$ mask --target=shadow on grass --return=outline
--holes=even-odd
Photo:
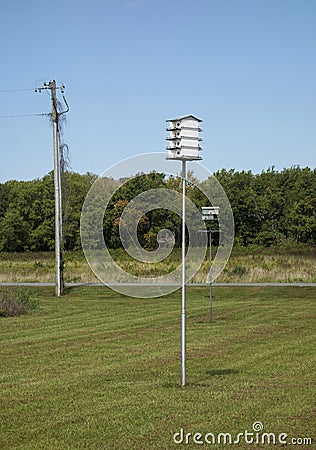
[[[228,320],[228,318],[217,313],[217,315],[210,320],[210,317],[209,312],[208,314],[204,314],[194,318],[194,320],[192,320],[192,323],[199,324],[205,324],[211,326],[218,323],[219,322],[223,321]]]
[[[210,382],[213,377],[235,375],[236,375],[240,372],[237,370],[227,368],[229,369],[214,369],[208,370],[204,373],[206,373],[206,377],[202,379],[194,381],[187,380],[186,386],[189,387],[207,387],[207,388],[211,386]],[[164,382],[163,387],[168,388],[183,388],[180,383],[171,382],[169,383],[165,383]]]
[[[222,377],[232,375],[236,375],[240,372],[236,370],[227,368],[229,369],[214,369],[208,370],[204,373],[206,373],[206,378],[201,379],[194,382],[189,382],[188,385],[193,386],[205,387],[209,387],[210,386],[210,382],[213,377]]]
[[[234,369],[212,369],[205,372],[208,377],[221,376],[229,375],[233,374],[237,374],[240,372]]]

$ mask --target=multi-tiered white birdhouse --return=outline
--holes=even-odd
[[[165,129],[171,133],[166,139],[169,141],[169,146],[167,147],[168,153],[167,159],[184,160],[201,160],[202,158],[199,153],[203,148],[198,144],[203,139],[198,135],[202,130],[198,124],[203,121],[192,115],[189,115],[169,120],[169,127]]]

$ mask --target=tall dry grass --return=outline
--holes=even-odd
[[[311,247],[304,247],[300,251],[294,246],[292,250],[276,248],[271,249],[234,249],[226,266],[216,281],[223,282],[316,282],[316,263],[315,250]],[[54,253],[0,253],[0,282],[53,282],[55,277],[54,258]],[[162,275],[172,271],[181,263],[181,251],[177,248],[166,260],[159,263],[152,264],[137,262],[133,260],[121,250],[113,251],[112,256],[125,271],[134,275],[144,277],[152,277]],[[97,278],[89,267],[81,251],[65,253],[65,282],[98,282]],[[192,281],[198,283],[208,282],[210,266],[207,254],[204,262]]]

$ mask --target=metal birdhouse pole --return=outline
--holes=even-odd
[[[166,130],[170,132],[170,136],[166,138],[169,142],[167,159],[172,160],[178,160],[182,161],[182,245],[182,295],[181,318],[181,382],[182,386],[186,386],[186,289],[186,272],[185,261],[186,239],[186,210],[185,206],[186,182],[186,161],[202,160],[202,158],[199,153],[201,148],[198,142],[202,140],[199,136],[199,132],[202,131],[198,124],[202,121],[193,115],[189,115],[169,120],[169,126]]]

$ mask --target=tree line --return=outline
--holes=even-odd
[[[258,174],[254,174],[250,171],[239,171],[222,169],[214,174],[226,193],[232,208],[235,224],[235,243],[241,245],[258,244],[266,247],[285,241],[299,243],[316,244],[316,169],[293,167],[277,171],[273,167]],[[30,181],[10,181],[0,184],[0,251],[49,251],[54,249],[54,174],[50,172],[42,178]],[[145,190],[166,188],[181,192],[181,177],[167,177],[163,173],[151,172],[126,181],[113,195],[104,213],[103,230],[106,245],[110,248],[117,248],[121,246],[119,227],[122,212],[129,201]],[[90,173],[82,174],[66,172],[64,178],[63,198],[64,210],[64,246],[66,250],[80,249],[80,218],[83,202],[90,188],[98,176]],[[139,222],[137,232],[141,245],[149,249],[157,248],[157,233],[163,228],[167,228],[174,232],[176,245],[180,245],[181,237],[181,218],[174,212],[159,208],[145,214]],[[209,202],[199,188],[193,174],[189,174],[190,182],[187,188],[187,195],[197,207],[208,206]],[[105,180],[112,184],[116,180]]]

